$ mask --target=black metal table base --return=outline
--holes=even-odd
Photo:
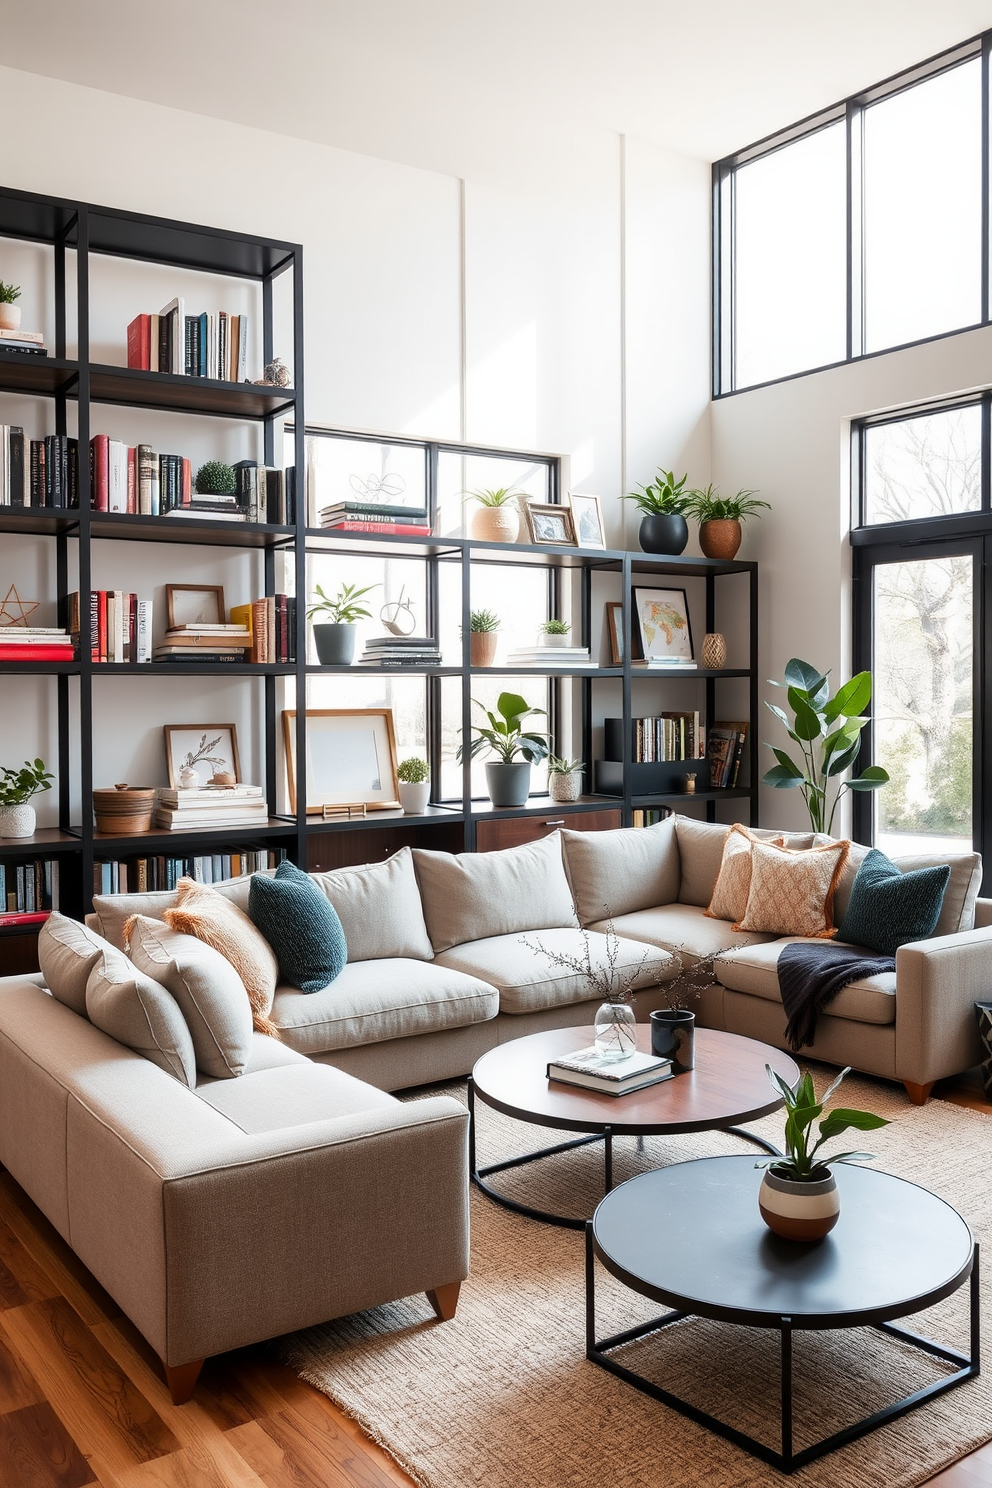
[[[792,1340],[795,1329],[792,1318],[780,1318],[781,1358],[781,1450],[774,1449],[672,1393],[609,1357],[610,1352],[695,1314],[680,1309],[597,1342],[595,1335],[595,1261],[592,1222],[586,1223],[586,1358],[654,1399],[708,1429],[787,1475],[899,1418],[919,1406],[980,1375],[979,1272],[979,1249],[976,1243],[970,1281],[970,1353],[969,1357],[885,1321],[874,1327],[958,1368],[952,1373],[797,1452],[793,1445]]]

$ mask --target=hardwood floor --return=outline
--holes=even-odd
[[[263,1346],[242,1350],[207,1362],[191,1404],[173,1407],[156,1358],[134,1328],[8,1174],[0,1170],[0,1488],[292,1488],[393,1488],[413,1481],[328,1400],[274,1360]],[[991,1443],[932,1479],[933,1488],[992,1488]],[[992,1115],[976,1073],[939,1085],[934,1095]]]

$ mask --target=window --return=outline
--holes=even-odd
[[[863,431],[864,469],[864,523],[871,525],[938,517],[979,510],[981,500],[982,404],[976,404],[868,426]]]

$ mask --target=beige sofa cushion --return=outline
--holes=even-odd
[[[165,911],[177,903],[177,890],[110,895],[98,895],[93,897],[93,907],[97,920],[95,929],[120,950],[125,948],[124,926],[131,915],[140,914],[152,919],[162,920]],[[247,875],[238,878],[216,882],[209,886],[247,915],[249,887],[252,875]],[[261,870],[267,878],[274,875],[274,869]]]
[[[712,898],[705,912],[710,917],[726,920],[732,923],[742,919],[746,911],[752,876],[752,853],[754,842],[759,840],[751,830],[738,823],[731,826],[725,840],[721,863]],[[785,838],[781,835],[767,840],[776,845],[782,845]]]
[[[765,944],[729,951],[718,959],[714,967],[717,980],[726,988],[781,1004],[777,972],[777,962],[784,945],[803,940],[816,943],[815,939],[807,937],[788,937]],[[895,1019],[896,995],[896,976],[894,972],[857,980],[843,988],[827,1006],[824,1015],[880,1025],[892,1024]]]
[[[397,957],[420,960],[431,960],[433,955],[410,848],[404,847],[383,862],[311,875],[323,891],[339,916],[345,935],[348,963]]]
[[[196,1085],[195,1055],[190,1034],[177,1004],[168,991],[136,968],[120,950],[108,945],[100,954],[88,978],[86,990],[87,1015],[94,1025],[119,1043],[133,1050],[191,1089]]]
[[[645,942],[683,955],[687,963],[734,948],[763,943],[776,938],[768,934],[735,931],[728,922],[711,918],[698,905],[672,904],[644,910],[618,917],[614,923],[617,934],[629,939]],[[605,931],[605,921],[590,927],[598,931]]]
[[[39,965],[46,985],[56,999],[85,1019],[86,1015],[86,986],[90,973],[108,942],[94,931],[54,910],[43,925],[38,938]]]
[[[705,908],[711,901],[721,864],[725,842],[730,829],[729,825],[707,822],[677,814],[674,819],[681,864],[681,878],[679,902]],[[784,845],[794,851],[806,850],[814,845],[813,833],[789,833],[766,828],[751,828],[752,835],[763,840],[782,839]]]
[[[331,985],[319,993],[305,994],[286,986],[277,989],[272,1015],[284,1042],[301,1053],[314,1054],[466,1026],[494,1018],[498,1010],[498,995],[488,983],[432,963],[402,957],[349,963]]]
[[[500,1012],[513,1014],[528,1013],[569,1004],[605,1000],[582,971],[587,943],[593,968],[605,970],[607,965],[607,936],[577,929],[553,928],[521,934],[490,937],[450,949],[438,955],[437,963],[489,982],[498,990]],[[620,938],[616,966],[621,975],[635,973],[631,990],[653,986],[673,978],[679,967],[668,953]],[[578,970],[555,965],[538,947],[566,956],[577,964]]]
[[[976,853],[957,854],[921,854],[893,857],[892,861],[905,873],[932,866],[948,865],[951,871],[937,924],[932,935],[936,937],[973,929],[975,924],[975,910],[982,879],[982,857]]]
[[[414,848],[413,852],[427,927],[435,953],[469,942],[524,931],[577,926],[575,910],[563,863],[560,833],[556,831],[545,839],[501,851],[453,855]]]
[[[640,909],[677,901],[680,885],[680,861],[673,817],[639,830],[624,829],[596,832],[561,830],[561,839],[565,865],[580,923],[584,925]]]
[[[394,1107],[398,1104],[394,1097],[329,1066],[307,1062],[301,1066],[269,1068],[236,1081],[218,1081],[197,1089],[198,1095],[248,1134],[252,1135]]]
[[[211,887],[183,877],[177,885],[177,903],[164,911],[165,922],[178,932],[195,937],[214,949],[229,961],[244,985],[251,1008],[255,1030],[264,1033],[275,1032],[269,1016],[279,975],[277,958],[266,939],[242,909]]]

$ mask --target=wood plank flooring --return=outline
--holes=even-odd
[[[410,1488],[411,1480],[332,1403],[271,1358],[265,1347],[244,1349],[207,1362],[191,1404],[173,1407],[154,1354],[117,1307],[9,1175],[0,1169],[0,1488],[313,1488]],[[991,1443],[932,1479],[934,1488],[992,1488]],[[992,1115],[976,1073],[939,1086],[935,1095]]]

